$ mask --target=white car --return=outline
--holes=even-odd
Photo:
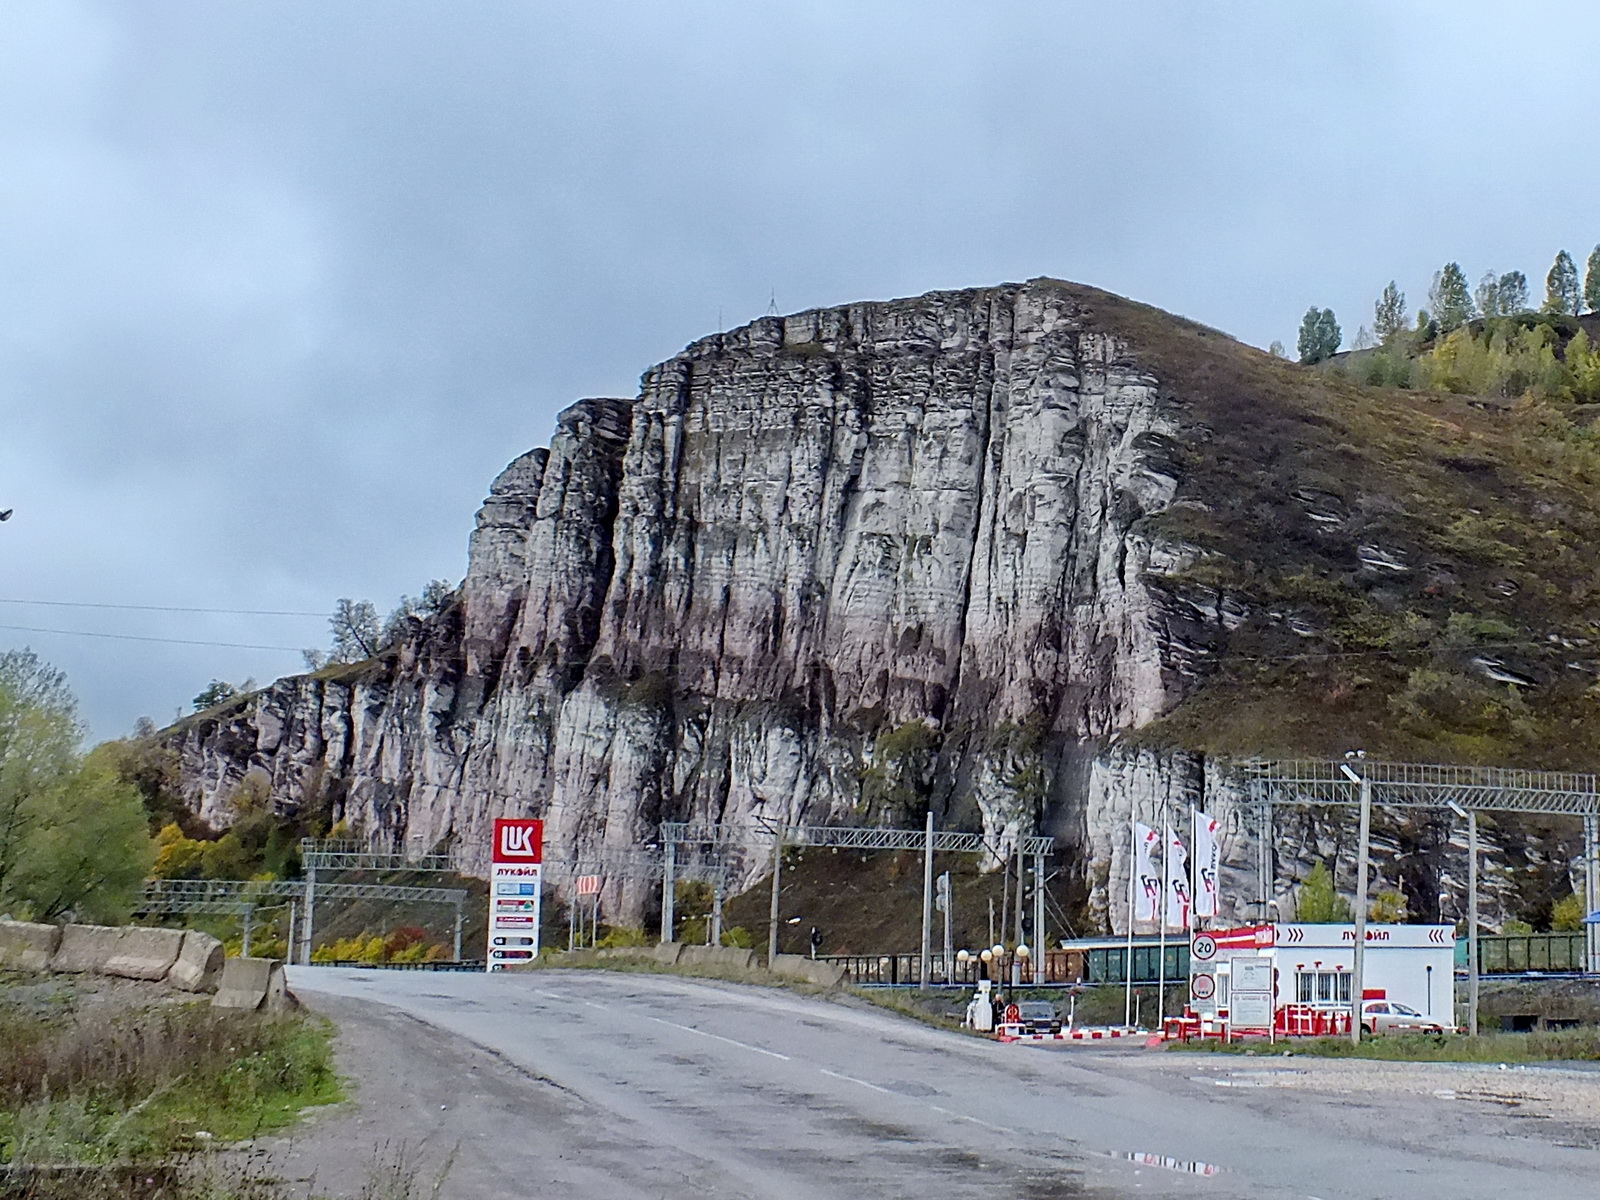
[[[1454,1027],[1444,1025],[1427,1017],[1408,1006],[1397,1002],[1385,1000],[1368,1000],[1362,1004],[1362,1023],[1363,1033],[1378,1034],[1405,1032],[1428,1033],[1456,1032]]]

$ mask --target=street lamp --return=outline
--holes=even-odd
[[[1479,967],[1478,840],[1476,811],[1466,809],[1455,801],[1449,801],[1448,806],[1455,815],[1466,820],[1468,825],[1469,880],[1468,893],[1469,988],[1468,1009],[1468,1031],[1470,1036],[1477,1036],[1479,1003]]]
[[[1352,1044],[1359,1045],[1365,994],[1364,971],[1372,787],[1366,770],[1358,772],[1348,762],[1340,764],[1340,769],[1347,779],[1359,786],[1360,825],[1354,920],[1354,936],[1352,981],[1353,1009],[1350,1035]],[[1346,752],[1346,759],[1365,760],[1364,750]]]

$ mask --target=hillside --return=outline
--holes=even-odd
[[[520,456],[499,476],[480,514],[458,603],[379,659],[284,680],[169,729],[187,802],[210,822],[227,823],[232,795],[251,775],[281,813],[312,805],[377,842],[478,846],[493,815],[545,815],[556,856],[606,858],[652,840],[660,819],[908,822],[932,808],[941,824],[984,831],[998,848],[1037,830],[1063,839],[1064,893],[1085,928],[1113,919],[1127,872],[1127,818],[1162,821],[1199,802],[1227,818],[1225,884],[1238,916],[1255,890],[1253,835],[1217,755],[1368,752],[1394,758],[1591,768],[1597,754],[1595,540],[1600,453],[1577,414],[1549,404],[1483,406],[1464,396],[1373,388],[1278,360],[1196,324],[1078,284],[1041,280],[765,319],[700,341],[646,373],[637,399],[584,400],[562,414],[552,446]],[[1565,889],[1562,825],[1494,832],[1526,866],[1489,883],[1511,910],[1525,911]],[[1446,826],[1386,825],[1384,869],[1426,916],[1451,868]],[[1275,837],[1279,891],[1348,839],[1337,814],[1286,815]],[[649,884],[614,874],[606,900],[617,912],[647,913]]]

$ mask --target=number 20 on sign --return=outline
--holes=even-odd
[[[538,819],[502,818],[494,821],[490,885],[486,969],[492,972],[520,962],[530,962],[538,956],[542,876],[543,822]]]

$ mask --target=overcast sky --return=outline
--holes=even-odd
[[[143,713],[165,722],[212,678],[266,680],[299,668],[298,647],[326,642],[324,619],[48,607],[11,600],[325,612],[343,595],[387,606],[432,578],[460,579],[475,507],[505,462],[549,437],[555,412],[583,395],[634,395],[642,370],[716,327],[809,307],[1054,274],[1174,309],[1254,343],[1289,342],[1307,305],[1332,305],[1350,337],[1391,277],[1417,302],[1440,263],[1526,272],[1537,290],[1558,247],[1582,257],[1600,237],[1600,163],[1592,128],[1600,7],[1527,4],[862,3],[397,3],[35,3],[0,6],[0,510],[0,625],[286,647],[271,651],[0,630],[0,649],[28,645],[69,672],[95,737],[119,736]]]

